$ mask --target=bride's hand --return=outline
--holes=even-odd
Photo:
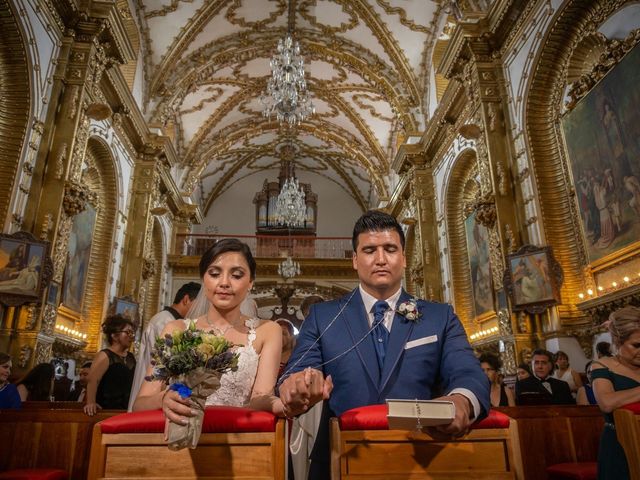
[[[188,398],[182,398],[177,391],[168,390],[163,394],[162,405],[162,409],[165,416],[169,421],[179,424],[184,425],[188,423],[187,417],[191,417],[196,415],[196,413],[191,406],[191,400]]]

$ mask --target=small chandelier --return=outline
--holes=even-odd
[[[296,276],[301,274],[300,266],[298,262],[293,261],[292,257],[288,256],[285,260],[278,265],[278,274],[283,277],[285,281]]]
[[[300,53],[299,43],[293,39],[291,33],[292,27],[283,38],[278,41],[277,52],[272,58],[270,64],[272,75],[267,84],[266,92],[261,95],[260,100],[264,107],[263,115],[270,119],[273,114],[280,123],[286,123],[292,126],[297,125],[315,112],[315,108],[308,93],[305,79],[304,60]],[[291,11],[291,1],[288,7]],[[289,11],[289,19],[292,13]]]

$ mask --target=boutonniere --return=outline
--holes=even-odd
[[[417,303],[415,299],[411,299],[398,305],[396,312],[400,315],[405,317],[407,321],[417,322],[422,315],[418,308]]]

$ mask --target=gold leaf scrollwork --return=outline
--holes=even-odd
[[[597,63],[593,67],[589,73],[581,75],[580,78],[569,86],[568,95],[569,99],[566,103],[566,108],[569,110],[573,109],[579,100],[587,94],[596,83],[606,75],[608,71],[618,64],[621,60],[634,46],[640,42],[640,29],[636,29],[629,34],[623,41],[615,39],[608,43],[607,49],[600,55]]]
[[[29,304],[25,306],[26,314],[26,328],[29,330],[33,330],[36,326],[38,315],[40,311],[36,304]]]
[[[35,362],[36,364],[43,363],[48,363],[51,358],[52,348],[52,342],[45,342],[39,338],[36,345]]]
[[[90,191],[86,186],[73,182],[66,182],[63,200],[63,207],[66,214],[71,217],[85,211],[87,202],[95,202],[96,198],[96,194]]]
[[[156,274],[156,265],[154,260],[152,259],[145,258],[144,260],[143,258],[142,269],[142,279],[147,280]]]
[[[18,366],[21,368],[26,368],[28,364],[32,354],[33,350],[29,345],[25,344],[20,348],[20,352],[18,360]]]
[[[501,356],[501,359],[503,363],[503,373],[507,375],[512,375],[516,373],[517,367],[515,349],[514,343],[510,341],[504,341],[504,347],[505,345],[504,351]]]
[[[44,308],[42,325],[41,332],[49,334],[53,334],[57,313],[57,308],[52,305],[46,304]]]
[[[497,216],[496,206],[492,194],[481,198],[473,204],[472,208],[475,213],[475,221],[487,228],[491,229],[495,224]]]

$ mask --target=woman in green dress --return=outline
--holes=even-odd
[[[612,411],[630,403],[640,402],[640,307],[624,307],[612,313],[609,319],[609,329],[613,342],[617,349],[617,354],[611,357],[602,358],[592,363],[591,371],[593,387],[596,399],[600,408],[605,415],[605,425],[601,438],[598,459],[598,480],[622,480],[629,479],[629,471],[624,451],[617,439]]]

